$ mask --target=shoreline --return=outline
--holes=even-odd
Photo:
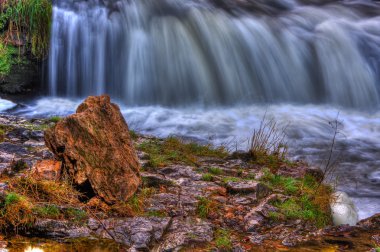
[[[184,237],[193,236],[191,232],[192,225],[188,226],[188,221],[198,223],[195,227],[204,231],[206,239],[199,242],[200,249],[206,245],[215,247],[218,236],[226,237],[232,235],[231,245],[243,247],[254,244],[257,248],[269,249],[280,244],[287,244],[290,248],[300,246],[311,233],[315,234],[316,239],[322,240],[319,233],[323,232],[309,224],[306,220],[294,219],[282,220],[283,217],[267,215],[260,225],[265,226],[267,230],[261,232],[241,232],[237,235],[236,231],[245,229],[241,226],[236,230],[232,229],[236,224],[244,226],[244,211],[251,211],[259,206],[262,200],[257,200],[256,190],[252,189],[256,200],[251,199],[252,193],[230,188],[235,184],[245,186],[255,181],[267,186],[268,181],[257,180],[256,175],[260,174],[257,165],[246,163],[247,153],[226,154],[211,151],[212,157],[200,157],[191,153],[187,157],[187,143],[173,138],[161,139],[139,135],[132,132],[131,136],[134,140],[140,161],[144,167],[142,173],[143,180],[146,185],[154,185],[154,193],[150,195],[151,186],[140,188],[138,195],[144,195],[143,207],[136,206],[135,212],[143,211],[132,217],[110,216],[102,221],[112,230],[119,225],[139,220],[140,225],[147,225],[160,226],[163,230],[159,240],[167,238],[173,232],[181,232],[184,227],[187,233]],[[2,125],[7,119],[13,127],[10,131],[6,130],[3,144],[8,143],[22,155],[28,156],[26,163],[31,163],[30,167],[36,167],[32,163],[38,159],[43,160],[52,160],[52,155],[47,153],[43,141],[41,130],[54,125],[60,119],[25,120],[15,116],[5,116],[0,116]],[[73,233],[83,237],[92,237],[94,233],[99,233],[101,238],[109,236],[105,230],[99,227],[94,229],[89,228],[79,229],[76,223],[67,224],[65,219],[61,217],[55,220],[40,219],[37,226],[40,230],[41,236],[49,237],[48,233],[61,233],[69,237]],[[219,217],[207,214],[199,216],[200,201],[212,208],[213,203],[206,200],[210,192],[216,197],[217,209],[223,209]],[[183,209],[178,212],[177,203],[173,205],[173,200],[178,200],[176,196],[170,197],[178,194],[178,181],[188,181],[183,185],[190,194],[185,194],[183,203],[190,209]],[[185,152],[181,154],[181,158],[172,160],[171,153],[172,144]],[[283,188],[269,184],[271,192],[262,199],[266,199],[280,192],[284,193]],[[289,232],[287,237],[278,236],[274,230],[278,229],[280,225]],[[87,214],[87,227],[96,227],[98,221]],[[157,148],[165,148],[169,152],[164,155],[155,153]],[[224,212],[225,204],[229,204],[238,210]],[[25,128],[29,133],[19,131],[18,135],[8,135],[20,128]],[[21,172],[21,177],[26,174],[33,174],[33,169],[29,168]],[[232,218],[232,223],[217,224],[227,217]],[[199,164],[192,164],[193,154]],[[305,237],[298,235],[301,231],[309,234]],[[30,139],[23,139],[15,140],[29,134]],[[148,243],[148,247],[152,248],[160,245]],[[162,224],[153,225],[150,221],[158,221]],[[174,224],[181,228],[169,229]],[[227,235],[218,229],[228,230]],[[254,178],[248,179],[251,173],[255,174]],[[212,230],[207,229],[206,226],[213,226]],[[31,152],[25,155],[24,149]],[[193,197],[200,194],[202,198]],[[351,227],[354,230],[362,227]],[[235,167],[245,167],[243,170]],[[81,205],[83,210],[83,202],[77,204]],[[295,238],[289,242],[289,237]],[[198,147],[203,151],[208,150]],[[251,243],[253,238],[256,243]],[[204,192],[202,188],[208,188]],[[162,213],[159,209],[165,209]],[[296,236],[291,232],[297,232]],[[20,176],[15,173],[14,177]],[[124,241],[118,240],[126,245]],[[243,211],[239,216],[239,211]],[[187,221],[183,222],[183,217]],[[372,232],[368,231],[366,235]]]

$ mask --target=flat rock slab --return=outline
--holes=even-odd
[[[179,217],[174,218],[170,227],[167,234],[162,242],[151,251],[157,252],[166,251],[179,251],[184,248],[186,248],[204,243],[211,242],[213,238],[214,233],[212,223],[198,218],[190,217],[187,218]]]
[[[271,190],[265,185],[259,182],[253,181],[241,181],[237,182],[228,182],[226,186],[227,186],[228,191],[234,193],[256,193],[257,200],[265,197],[270,194]]]
[[[162,218],[158,217],[135,217],[134,218],[108,219],[100,221],[94,219],[90,219],[88,223],[88,227],[98,236],[102,238],[114,239],[117,242],[122,243],[132,248],[139,250],[148,250],[152,243],[159,241],[162,237],[165,231],[168,227],[170,223],[171,218],[167,217]]]
[[[87,226],[78,224],[64,220],[40,219],[35,222],[32,228],[32,235],[36,236],[40,235],[44,237],[61,238],[76,238],[91,237],[91,230]]]

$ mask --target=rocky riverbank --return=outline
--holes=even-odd
[[[73,181],[64,180],[62,174],[62,162],[75,162],[71,159],[56,159],[54,155],[45,145],[44,131],[53,127],[59,132],[56,126],[62,119],[57,117],[45,119],[28,119],[7,115],[1,115],[0,171],[1,227],[3,235],[0,239],[1,246],[12,251],[17,245],[15,236],[47,238],[76,246],[78,239],[96,239],[98,244],[104,244],[101,251],[243,251],[319,251],[325,247],[334,251],[343,250],[366,251],[375,250],[380,244],[380,215],[361,221],[355,227],[344,226],[332,227],[330,208],[332,188],[319,183],[322,175],[320,171],[302,162],[294,162],[272,155],[254,155],[244,152],[228,153],[224,149],[201,145],[172,137],[164,139],[141,135],[131,132],[119,144],[124,143],[130,139],[136,151],[140,167],[141,182],[135,194],[119,202],[105,200],[105,195],[115,195],[111,188],[120,188],[122,181],[112,183],[112,177],[106,189],[94,176],[100,172],[95,169],[85,172],[91,186]],[[98,153],[100,149],[91,149],[90,143],[100,140],[112,142],[118,139],[110,137],[123,133],[118,126],[107,126],[107,122],[98,123],[89,127],[91,133],[100,130],[98,138],[87,142],[82,139],[83,130],[76,132],[76,150],[87,146],[91,153]],[[87,125],[92,117],[87,114],[81,122],[70,120],[71,125]],[[88,169],[99,161],[85,162],[84,169]],[[109,149],[104,142],[102,149]],[[87,107],[83,110],[97,111]],[[82,251],[88,251],[89,247],[84,247]],[[111,153],[105,153],[103,160]]]

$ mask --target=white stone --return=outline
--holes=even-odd
[[[337,191],[333,195],[334,202],[331,205],[332,216],[334,225],[340,225],[347,224],[353,226],[358,222],[358,215],[357,210],[352,200],[346,193]]]

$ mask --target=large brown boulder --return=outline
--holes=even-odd
[[[139,171],[140,166],[129,132],[127,124],[122,115],[118,106],[110,102],[110,96],[102,95],[104,96],[92,96],[87,98],[77,109],[76,113],[61,120],[52,128],[45,132],[45,141],[47,146],[63,163],[63,174],[76,185],[88,188],[90,186],[94,193],[98,195],[107,203],[112,204],[118,201],[126,201],[134,194],[141,181]]]

